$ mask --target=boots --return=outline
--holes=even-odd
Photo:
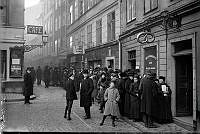
[[[64,116],[64,118],[66,118],[68,107],[69,106],[66,106]]]
[[[68,116],[67,120],[71,120],[70,113],[71,115],[71,110],[68,110]]]
[[[102,123],[101,121],[100,126],[102,126],[107,116],[105,114],[103,117]]]
[[[115,118],[117,117],[113,116],[112,117],[112,126],[115,127],[115,123],[113,122],[115,122]]]

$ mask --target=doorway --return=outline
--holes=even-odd
[[[176,112],[177,116],[191,116],[193,112],[193,67],[192,58],[192,54],[187,54],[189,55],[183,55],[177,56],[175,57],[175,61],[176,67],[175,65],[176,73]]]

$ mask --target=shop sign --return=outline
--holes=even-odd
[[[27,34],[37,34],[42,35],[43,33],[43,26],[37,26],[31,25],[27,25]]]
[[[150,43],[154,42],[155,38],[155,35],[153,33],[147,32],[142,32],[138,34],[137,37],[137,41],[142,44],[149,43]]]
[[[157,72],[157,53],[156,46],[151,46],[153,47],[149,47],[144,49],[145,53],[144,56],[145,54],[144,59],[144,68],[145,70],[143,71],[147,72],[145,71],[150,70],[155,73]]]

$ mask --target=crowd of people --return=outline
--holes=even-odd
[[[101,124],[99,125],[103,125],[105,120],[108,115],[111,115],[112,119],[112,125],[115,126],[115,120],[122,117],[126,117],[134,121],[143,121],[146,127],[156,127],[153,125],[153,121],[160,123],[168,123],[172,122],[171,101],[171,92],[170,88],[165,81],[165,77],[161,76],[157,78],[156,74],[149,70],[143,75],[141,75],[139,70],[127,70],[123,72],[120,70],[113,70],[110,68],[102,68],[98,67],[94,69],[81,69],[79,72],[74,69],[68,69],[66,68],[60,69],[57,67],[53,68],[46,66],[43,72],[39,66],[36,71],[31,70],[30,73],[34,82],[37,78],[37,84],[40,85],[42,79],[45,83],[45,86],[47,89],[52,81],[52,86],[59,86],[63,87],[66,91],[66,98],[67,102],[65,110],[64,118],[71,120],[70,116],[73,100],[77,100],[76,92],[80,91],[80,106],[84,107],[85,113],[84,119],[91,119],[90,108],[94,102],[99,104],[99,112],[103,114],[103,118]],[[33,73],[36,73],[34,78]]]

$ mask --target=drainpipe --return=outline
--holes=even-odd
[[[120,40],[118,38],[118,42],[119,52],[119,69],[122,70],[122,48]]]

